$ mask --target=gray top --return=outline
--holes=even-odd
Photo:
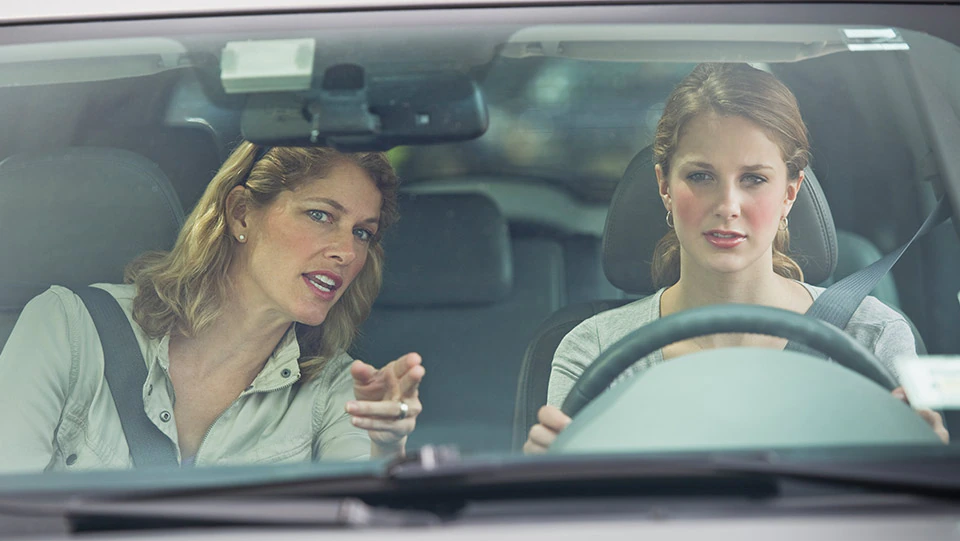
[[[563,338],[554,355],[548,389],[548,404],[560,407],[576,381],[587,367],[605,350],[634,330],[659,318],[661,295],[665,289],[661,289],[654,294],[629,304],[596,315],[582,322]],[[910,326],[902,315],[873,297],[867,297],[854,313],[844,330],[878,357],[896,378],[898,374],[893,360],[904,355],[916,356],[915,340]],[[641,359],[618,377],[615,383],[637,372],[663,362],[662,350],[658,350]],[[803,283],[813,298],[817,298],[824,289]]]

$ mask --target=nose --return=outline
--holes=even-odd
[[[739,217],[741,210],[741,202],[742,194],[737,182],[733,181],[719,183],[719,191],[716,204],[715,213],[717,217],[725,220]]]
[[[324,250],[324,254],[327,258],[332,259],[343,265],[348,265],[356,259],[355,239],[353,231],[348,228],[346,231],[337,231],[331,238],[329,243]]]

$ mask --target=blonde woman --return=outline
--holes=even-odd
[[[660,240],[653,255],[651,273],[659,290],[651,296],[585,320],[564,337],[554,356],[548,390],[548,404],[538,412],[538,423],[530,431],[524,452],[543,453],[571,420],[559,408],[580,375],[605,349],[640,326],[671,314],[698,307],[724,303],[758,304],[804,313],[824,289],[804,283],[801,267],[786,254],[789,241],[788,216],[801,186],[809,156],[807,133],[796,100],[790,90],[772,75],[744,64],[710,64],[699,64],[670,94],[657,128],[653,149],[657,186],[671,231]],[[893,359],[901,355],[917,355],[911,328],[901,315],[871,296],[864,300],[844,330],[869,349],[896,375]],[[625,374],[693,352],[720,347],[762,347],[783,349],[787,339],[751,334],[721,334],[684,340],[667,346],[640,360]],[[925,409],[919,412],[945,442],[949,439],[939,414]],[[906,400],[902,387],[893,394]]]
[[[384,230],[397,219],[397,178],[384,155],[377,153],[344,154],[327,148],[259,147],[244,141],[225,162],[186,221],[171,252],[146,254],[129,265],[125,285],[97,284],[117,299],[131,324],[147,366],[143,395],[145,414],[173,445],[180,464],[274,463],[323,459],[343,460],[400,454],[421,410],[417,388],[425,372],[418,354],[409,353],[378,370],[345,354],[380,289],[384,253],[379,241]],[[0,418],[0,468],[10,471],[123,468],[133,465],[117,410],[104,378],[104,356],[94,322],[76,294],[56,285],[27,304],[0,357],[0,393],[14,396],[20,411]]]

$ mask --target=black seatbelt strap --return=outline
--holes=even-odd
[[[934,209],[916,233],[907,243],[868,266],[846,277],[829,287],[819,295],[805,314],[820,319],[841,329],[845,328],[854,313],[862,302],[896,263],[907,249],[918,239],[950,217],[950,207],[946,196],[942,196]],[[822,353],[813,350],[801,344],[789,342],[784,349],[803,352],[808,354],[824,357]]]
[[[104,373],[120,417],[122,427],[135,467],[154,466],[179,466],[177,456],[171,440],[159,430],[146,415],[142,394],[147,375],[146,364],[130,323],[116,299],[109,293],[99,288],[85,287],[75,291],[85,305],[95,324],[104,354]]]

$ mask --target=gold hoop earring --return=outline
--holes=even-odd
[[[668,210],[666,216],[665,221],[669,228],[673,229],[674,227],[674,223],[672,217],[672,211]]]
[[[783,216],[780,222],[779,229],[781,231],[785,231],[789,228],[788,227],[789,224],[787,216]]]

